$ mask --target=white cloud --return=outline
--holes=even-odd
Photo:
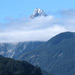
[[[39,41],[37,40],[42,41],[46,41],[52,37],[52,36],[57,35],[55,34],[62,32],[67,30],[61,26],[59,26],[55,25],[55,26],[44,29],[37,30],[25,31],[17,31],[13,32],[15,31],[11,32],[1,32],[0,35],[0,41],[3,42],[13,42],[26,41]],[[59,31],[60,31],[61,32],[59,32]]]
[[[64,13],[62,12],[65,16],[64,17],[56,18],[57,17],[52,15],[52,16],[43,17],[42,15],[41,17],[38,17],[34,19],[28,19],[28,18],[20,18],[20,19],[12,20],[12,21],[10,21],[10,23],[6,23],[6,24],[0,24],[0,42],[20,42],[20,41],[46,41],[48,40],[55,35],[62,32],[65,32],[65,31],[75,31],[75,17],[73,16],[73,17],[70,17],[68,16],[68,17],[65,17],[65,16],[67,16],[68,14],[66,15],[65,12],[68,13],[68,12],[66,12],[68,10],[64,11]],[[71,11],[71,13],[69,13],[70,16],[72,15],[72,12],[73,12],[73,15],[75,15],[74,11],[69,10],[69,11]],[[62,14],[61,14],[62,15]]]

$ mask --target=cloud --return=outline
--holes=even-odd
[[[61,14],[62,14],[62,16],[70,18],[75,18],[75,9],[66,9],[58,12]]]
[[[44,17],[43,16],[33,19],[25,19],[27,18],[17,19],[10,22],[11,23],[4,24],[5,28],[4,26],[5,31],[21,31],[19,30],[24,31],[34,30],[43,29],[49,27],[53,22],[54,24],[53,17],[54,16],[50,16]]]
[[[10,21],[9,23],[1,24],[0,25],[0,42],[14,42],[29,41],[46,41],[48,40],[59,33],[67,31],[73,31],[74,33],[75,29],[75,16],[74,18],[75,14],[75,10],[64,10],[58,13],[62,16],[58,17],[57,17],[53,15],[52,15],[45,17],[43,16],[35,18],[36,19],[22,18],[14,19],[10,20]],[[10,19],[12,18],[7,18]]]
[[[50,27],[46,29],[35,30],[27,31],[19,31],[13,32],[15,31],[11,32],[1,32],[0,35],[0,41],[3,42],[14,42],[27,41],[46,41],[52,37],[53,36],[57,34],[58,33],[65,31],[66,31],[66,29],[60,26],[52,26],[54,27]],[[61,32],[59,32],[59,31],[60,31]]]

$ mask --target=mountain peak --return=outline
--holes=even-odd
[[[55,36],[47,42],[50,43],[53,45],[55,45],[59,43],[64,40],[74,38],[75,37],[75,33],[73,32],[65,32],[61,33]]]
[[[37,8],[36,8],[32,15],[30,17],[31,19],[39,16],[47,16],[44,11],[44,10]]]

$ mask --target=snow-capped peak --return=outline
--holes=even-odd
[[[38,8],[37,7],[33,13],[34,14],[29,17],[32,18],[40,16],[46,16],[45,12],[41,9]]]

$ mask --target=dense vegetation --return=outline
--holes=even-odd
[[[29,61],[31,63],[35,65],[39,65],[42,69],[48,72],[50,72],[56,75],[75,75],[75,33],[69,32],[64,32],[66,33],[62,33],[58,35],[57,35],[45,43],[44,45],[37,49],[27,53],[25,55],[21,56],[21,58],[19,59]]]
[[[42,75],[41,72],[40,68],[36,67],[35,67],[29,63],[24,61],[20,61],[8,58],[3,58],[5,57],[0,56],[0,75]]]

